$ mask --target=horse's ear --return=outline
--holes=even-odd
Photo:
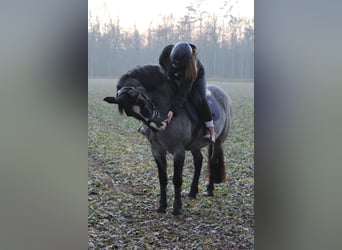
[[[111,103],[118,104],[118,100],[114,97],[107,97],[103,99],[105,101],[109,103]]]

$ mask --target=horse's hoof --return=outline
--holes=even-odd
[[[182,213],[182,209],[174,209],[172,213],[174,216],[181,215]]]
[[[196,193],[190,192],[188,193],[188,197],[192,199],[196,199],[197,197],[196,198],[197,194]]]
[[[180,201],[175,201],[173,206],[173,210],[172,214],[174,215],[178,215],[182,214],[182,202]]]
[[[212,190],[208,190],[207,192],[207,196],[211,197],[214,196],[214,192]]]
[[[158,213],[166,213],[166,210],[167,206],[162,205],[161,204],[157,210]]]
[[[166,208],[158,208],[157,211],[159,213],[166,213]]]

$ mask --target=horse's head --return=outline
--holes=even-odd
[[[148,126],[155,131],[161,131],[166,128],[166,124],[160,116],[159,112],[153,103],[140,91],[134,87],[130,86],[125,86],[118,89],[116,97],[107,97],[103,100],[110,103],[118,104],[120,114],[122,114],[124,110],[127,116],[131,116],[143,122]]]

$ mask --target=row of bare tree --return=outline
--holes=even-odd
[[[118,77],[133,67],[138,65],[151,64],[158,64],[159,55],[164,46],[179,41],[187,41],[197,45],[199,52],[199,58],[205,67],[207,78],[226,79],[254,79],[254,20],[242,18],[236,18],[231,15],[220,18],[214,15],[210,15],[204,11],[200,12],[190,9],[189,13],[183,17],[177,20],[171,15],[163,17],[158,26],[154,27],[150,26],[146,32],[140,33],[136,27],[130,30],[121,27],[119,20],[109,22],[101,26],[98,18],[89,22],[88,37],[88,76],[91,78],[107,78]]]

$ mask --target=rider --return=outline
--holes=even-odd
[[[169,110],[166,122],[170,123],[172,119],[180,110],[187,98],[189,94],[195,94],[194,92],[198,93],[200,97],[200,103],[198,108],[200,117],[208,129],[204,137],[208,139],[212,142],[215,142],[216,136],[211,112],[209,108],[206,96],[206,84],[204,68],[202,64],[197,57],[197,49],[195,45],[184,42],[179,42],[174,45],[167,45],[163,50],[159,58],[159,63],[167,76],[178,81],[179,87],[176,93],[174,101]]]

